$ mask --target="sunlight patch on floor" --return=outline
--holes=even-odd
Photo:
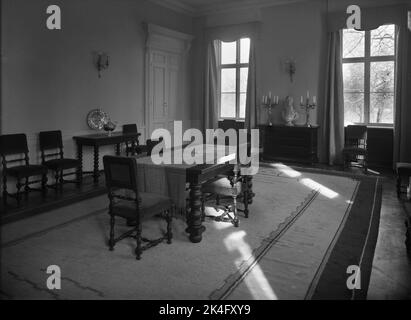
[[[251,270],[244,279],[244,283],[246,284],[252,295],[254,299],[259,300],[278,300],[278,299],[258,263],[253,266]],[[246,235],[246,231],[240,231],[234,232],[227,236],[224,241],[226,248],[230,251],[237,251],[240,253],[240,257],[235,260],[235,264],[238,268],[243,261],[249,259],[252,255],[252,251],[249,245],[243,240]]]

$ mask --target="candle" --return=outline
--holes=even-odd
[[[304,101],[303,100],[303,96],[301,96],[301,99],[300,104],[303,105]]]
[[[309,91],[307,89],[307,99],[309,99]]]
[[[262,99],[262,103],[265,104],[265,96],[263,94]]]
[[[280,103],[279,102],[279,96],[277,96],[276,99],[276,104]]]
[[[269,98],[271,101],[271,91],[269,91]]]
[[[317,103],[316,98],[316,96],[313,96],[313,104],[315,105]]]

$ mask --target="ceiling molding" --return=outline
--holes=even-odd
[[[172,10],[192,16],[195,16],[197,13],[195,7],[187,5],[184,3],[178,0],[148,0],[151,2],[163,7],[165,7]]]
[[[166,7],[175,11],[190,15],[191,16],[205,16],[215,14],[224,13],[235,10],[242,10],[257,9],[267,7],[310,1],[311,0],[239,0],[228,0],[217,2],[213,2],[208,4],[192,5],[188,5],[186,1],[180,0],[148,0],[161,6]]]

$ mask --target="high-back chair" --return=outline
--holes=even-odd
[[[54,172],[55,184],[49,186],[57,191],[62,189],[64,183],[75,183],[80,184],[81,181],[77,180],[65,180],[64,177],[70,175],[77,174],[79,169],[80,171],[81,163],[78,159],[64,158],[62,136],[61,131],[58,130],[54,131],[48,131],[40,132],[39,137],[40,143],[40,147],[42,162],[47,168]],[[77,170],[74,172],[64,173],[64,170],[75,169]]]
[[[138,191],[137,170],[137,166],[136,159],[132,157],[126,157],[104,156],[103,159],[107,190],[110,203],[109,206],[110,226],[109,249],[112,251],[117,242],[127,237],[132,237],[136,239],[137,245],[135,251],[136,259],[140,259],[143,251],[160,243],[165,239],[169,245],[172,240],[172,234],[171,227],[172,219],[175,208],[173,201],[169,198],[161,195],[150,193],[142,193]],[[153,240],[149,240],[142,237],[142,222],[146,219],[159,214],[167,221],[167,230],[164,237]],[[134,222],[134,227],[116,238],[114,233],[115,221],[116,216],[126,219]],[[147,242],[146,246],[142,246],[142,241]]]
[[[126,134],[138,134],[137,138],[131,141],[128,141],[125,143],[126,147],[126,156],[129,156],[130,152],[132,155],[139,154],[143,152],[144,152],[144,147],[139,145],[139,139],[140,133],[138,133],[138,129],[136,124],[127,124],[123,125],[123,133]]]
[[[17,204],[20,205],[21,197],[21,189],[24,185],[25,196],[30,191],[42,191],[43,195],[46,195],[47,175],[47,167],[40,165],[31,165],[29,162],[27,139],[26,134],[7,134],[5,135],[0,135],[0,154],[2,158],[3,190],[3,200],[5,205],[7,205],[7,197],[9,196],[14,198],[17,200]],[[16,194],[10,194],[7,190],[7,177],[9,176],[13,177],[17,180],[16,187]],[[41,182],[41,189],[32,188],[28,185]],[[29,178],[35,176],[41,176],[41,180],[29,180]],[[20,163],[20,165],[9,167],[10,163]],[[21,181],[24,179],[24,183]]]
[[[363,167],[365,172],[367,172],[367,158],[368,154],[367,149],[367,127],[363,125],[348,125],[345,130],[345,142],[343,150],[344,168],[351,166],[354,161],[355,166]]]

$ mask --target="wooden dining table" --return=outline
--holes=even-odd
[[[165,164],[154,164],[151,157],[137,158],[137,165],[140,175],[139,180],[146,180],[141,182],[141,187],[143,192],[158,192],[164,195],[171,196],[181,210],[185,214],[187,226],[186,231],[189,235],[190,242],[199,243],[202,239],[202,235],[206,229],[202,222],[202,185],[208,181],[220,175],[231,175],[233,172],[234,162],[236,161],[237,151],[233,152],[228,152],[224,155],[220,155],[215,152],[215,157],[213,163],[202,163],[199,161],[193,164],[177,163]],[[250,191],[251,196],[248,200],[250,204],[254,195],[252,191],[252,176],[244,176],[245,182]],[[155,189],[168,184],[170,184],[159,191]],[[152,189],[144,190],[144,185]],[[171,155],[177,150],[170,150]],[[204,149],[208,146],[204,144],[202,147]],[[177,192],[180,187],[182,192]],[[166,181],[168,175],[170,181]],[[186,197],[188,191],[188,200]],[[175,159],[172,155],[171,159]]]

